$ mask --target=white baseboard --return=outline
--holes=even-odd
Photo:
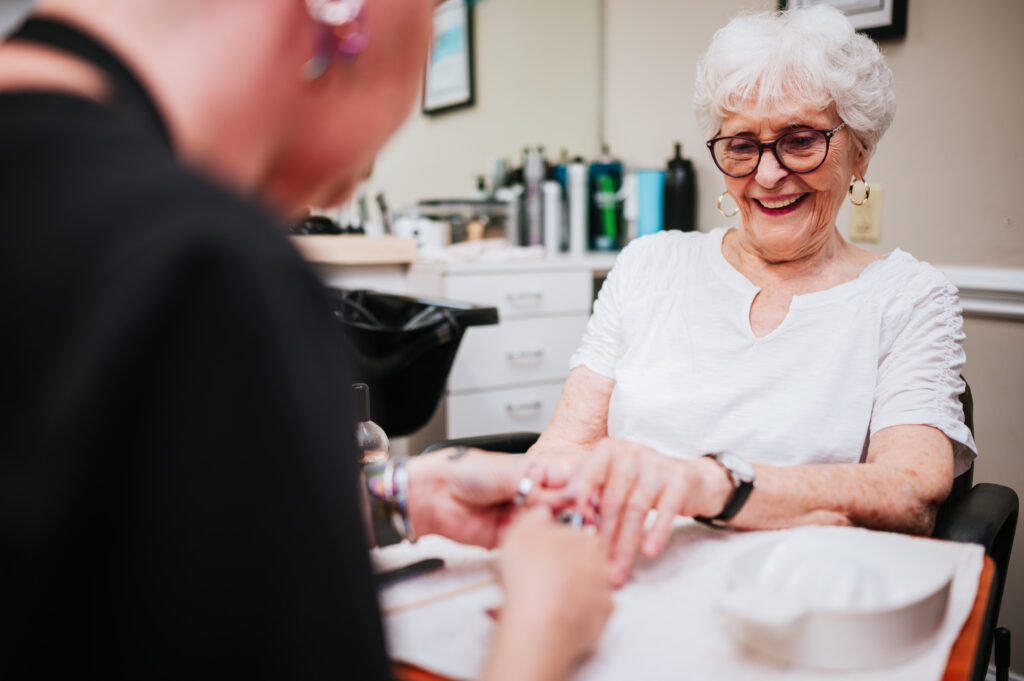
[[[965,316],[981,316],[1020,320],[1024,320],[1024,269],[1011,269],[960,267],[938,267],[959,290]]]

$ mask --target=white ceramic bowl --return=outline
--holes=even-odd
[[[852,528],[808,527],[774,538],[741,554],[732,564],[719,605],[731,632],[740,643],[761,653],[797,665],[836,670],[862,669],[893,664],[914,656],[930,643],[945,614],[956,563],[940,545],[899,535]]]

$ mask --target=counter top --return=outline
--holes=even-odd
[[[314,263],[338,265],[381,265],[410,264],[417,259],[417,246],[415,238],[394,236],[370,237],[359,235],[303,235],[290,237],[292,242],[306,260]]]
[[[619,252],[591,253],[581,256],[571,256],[564,253],[554,257],[532,258],[521,258],[502,260],[490,258],[471,261],[450,261],[432,260],[428,257],[417,261],[413,267],[413,271],[418,273],[457,274],[468,274],[510,272],[574,271],[589,270],[596,272],[605,272],[612,269]]]

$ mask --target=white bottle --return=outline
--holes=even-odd
[[[543,206],[543,235],[546,258],[558,257],[561,247],[562,239],[562,186],[556,181],[547,181],[542,184],[542,189],[544,201]]]

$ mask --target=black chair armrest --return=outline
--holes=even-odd
[[[985,612],[985,618],[971,677],[979,681],[985,679],[992,645],[992,633],[999,619],[999,606],[1003,598],[1003,590],[1010,561],[1010,553],[1013,549],[1013,535],[1017,528],[1017,514],[1020,504],[1016,493],[1008,487],[982,481],[976,485],[960,499],[956,500],[940,514],[932,534],[935,538],[963,542],[969,542],[982,545],[995,563],[996,569]]]
[[[1019,505],[1017,494],[1011,489],[1005,486],[991,483],[980,483],[975,486],[950,508],[948,513],[938,519],[933,536],[941,539],[982,544],[990,555],[997,541],[1008,527],[1008,532],[1011,539],[1016,525]]]
[[[523,453],[536,442],[539,437],[539,433],[533,432],[511,432],[439,441],[430,445],[424,449],[423,453],[431,452],[442,448],[459,446],[477,448],[490,451],[509,453]]]
[[[1005,584],[1018,516],[1019,500],[1015,491],[1005,486],[991,483],[979,483],[949,509],[938,521],[933,536],[940,539],[983,544],[987,555],[992,557],[996,567],[993,588],[994,607],[990,608],[986,619],[991,625],[986,624],[987,638],[984,658],[986,666],[988,659],[987,647],[991,642],[991,631],[998,620],[998,613]]]

